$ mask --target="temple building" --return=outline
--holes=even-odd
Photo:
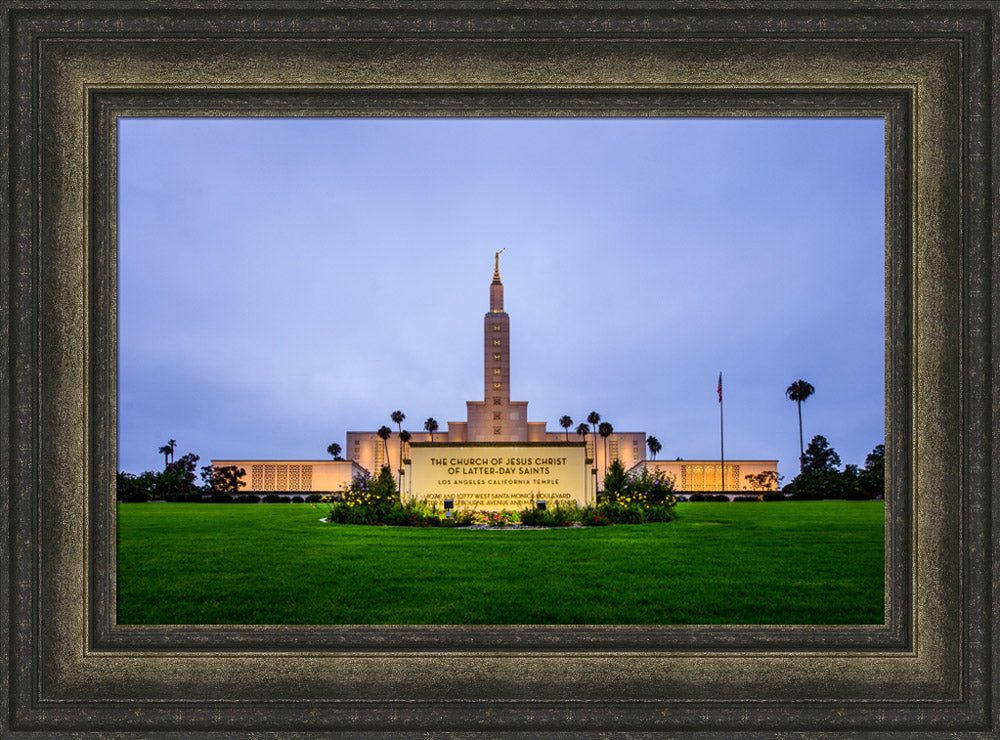
[[[497,251],[492,281],[489,288],[490,299],[489,310],[484,317],[483,348],[484,366],[484,400],[467,400],[467,419],[463,421],[448,421],[446,430],[434,432],[411,432],[410,442],[485,443],[548,442],[564,442],[567,438],[565,431],[548,431],[546,421],[528,421],[528,401],[512,401],[510,394],[511,365],[510,348],[510,318],[504,309],[504,297]],[[376,432],[356,432],[348,431],[345,456],[370,471],[379,471],[383,465],[390,465],[395,472],[400,466],[400,441],[395,431],[386,446]],[[601,477],[605,469],[605,445],[607,449],[607,463],[619,458],[627,468],[642,460],[645,452],[646,432],[614,432],[605,440],[598,435],[595,466]],[[587,459],[594,461],[594,433],[587,434],[585,439],[571,431],[567,440],[587,443]],[[403,459],[407,456],[407,450],[403,450]]]
[[[500,251],[495,254],[494,271],[489,289],[489,310],[484,317],[483,352],[484,392],[482,400],[467,400],[467,418],[463,421],[447,421],[447,428],[439,431],[411,431],[408,444],[402,443],[396,430],[384,441],[376,431],[347,431],[343,461],[323,460],[274,461],[270,460],[212,460],[214,466],[237,465],[247,470],[245,491],[328,491],[343,488],[358,471],[374,474],[388,465],[398,481],[413,443],[481,444],[566,443],[566,431],[548,431],[546,421],[528,421],[528,402],[511,400],[510,318],[504,308],[504,297],[499,265]],[[592,431],[582,437],[574,432],[568,433],[568,442],[586,443],[586,462],[593,478],[591,486],[598,487],[610,462],[619,459],[627,470],[637,470],[646,464],[673,475],[677,491],[718,491],[723,486],[718,460],[666,461],[645,461],[646,433],[614,431],[606,440]],[[731,491],[750,489],[744,475],[776,469],[777,461],[725,460],[725,489]],[[421,492],[410,490],[405,481],[402,489],[409,494],[419,496]]]

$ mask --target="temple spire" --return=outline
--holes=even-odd
[[[495,268],[492,283],[490,287],[490,313],[503,313],[503,286],[500,279],[499,270],[499,255],[505,248],[495,252]]]

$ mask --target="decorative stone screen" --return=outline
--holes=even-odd
[[[308,464],[283,464],[260,463],[250,466],[250,491],[312,491],[313,466]]]
[[[708,491],[717,492],[723,490],[722,482],[719,465],[701,464],[682,465],[681,474],[681,491]],[[725,464],[725,471],[726,475],[725,484],[726,491],[739,491],[739,465]]]

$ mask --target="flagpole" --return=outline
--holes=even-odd
[[[720,411],[720,473],[722,485],[721,492],[725,494],[725,472],[724,439],[723,406],[722,374],[720,370],[718,387]]]

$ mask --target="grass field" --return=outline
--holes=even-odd
[[[129,624],[882,624],[884,605],[884,511],[882,501],[825,502],[681,503],[677,521],[663,524],[515,531],[372,527],[324,524],[320,512],[305,504],[120,504],[118,510],[118,623]]]

